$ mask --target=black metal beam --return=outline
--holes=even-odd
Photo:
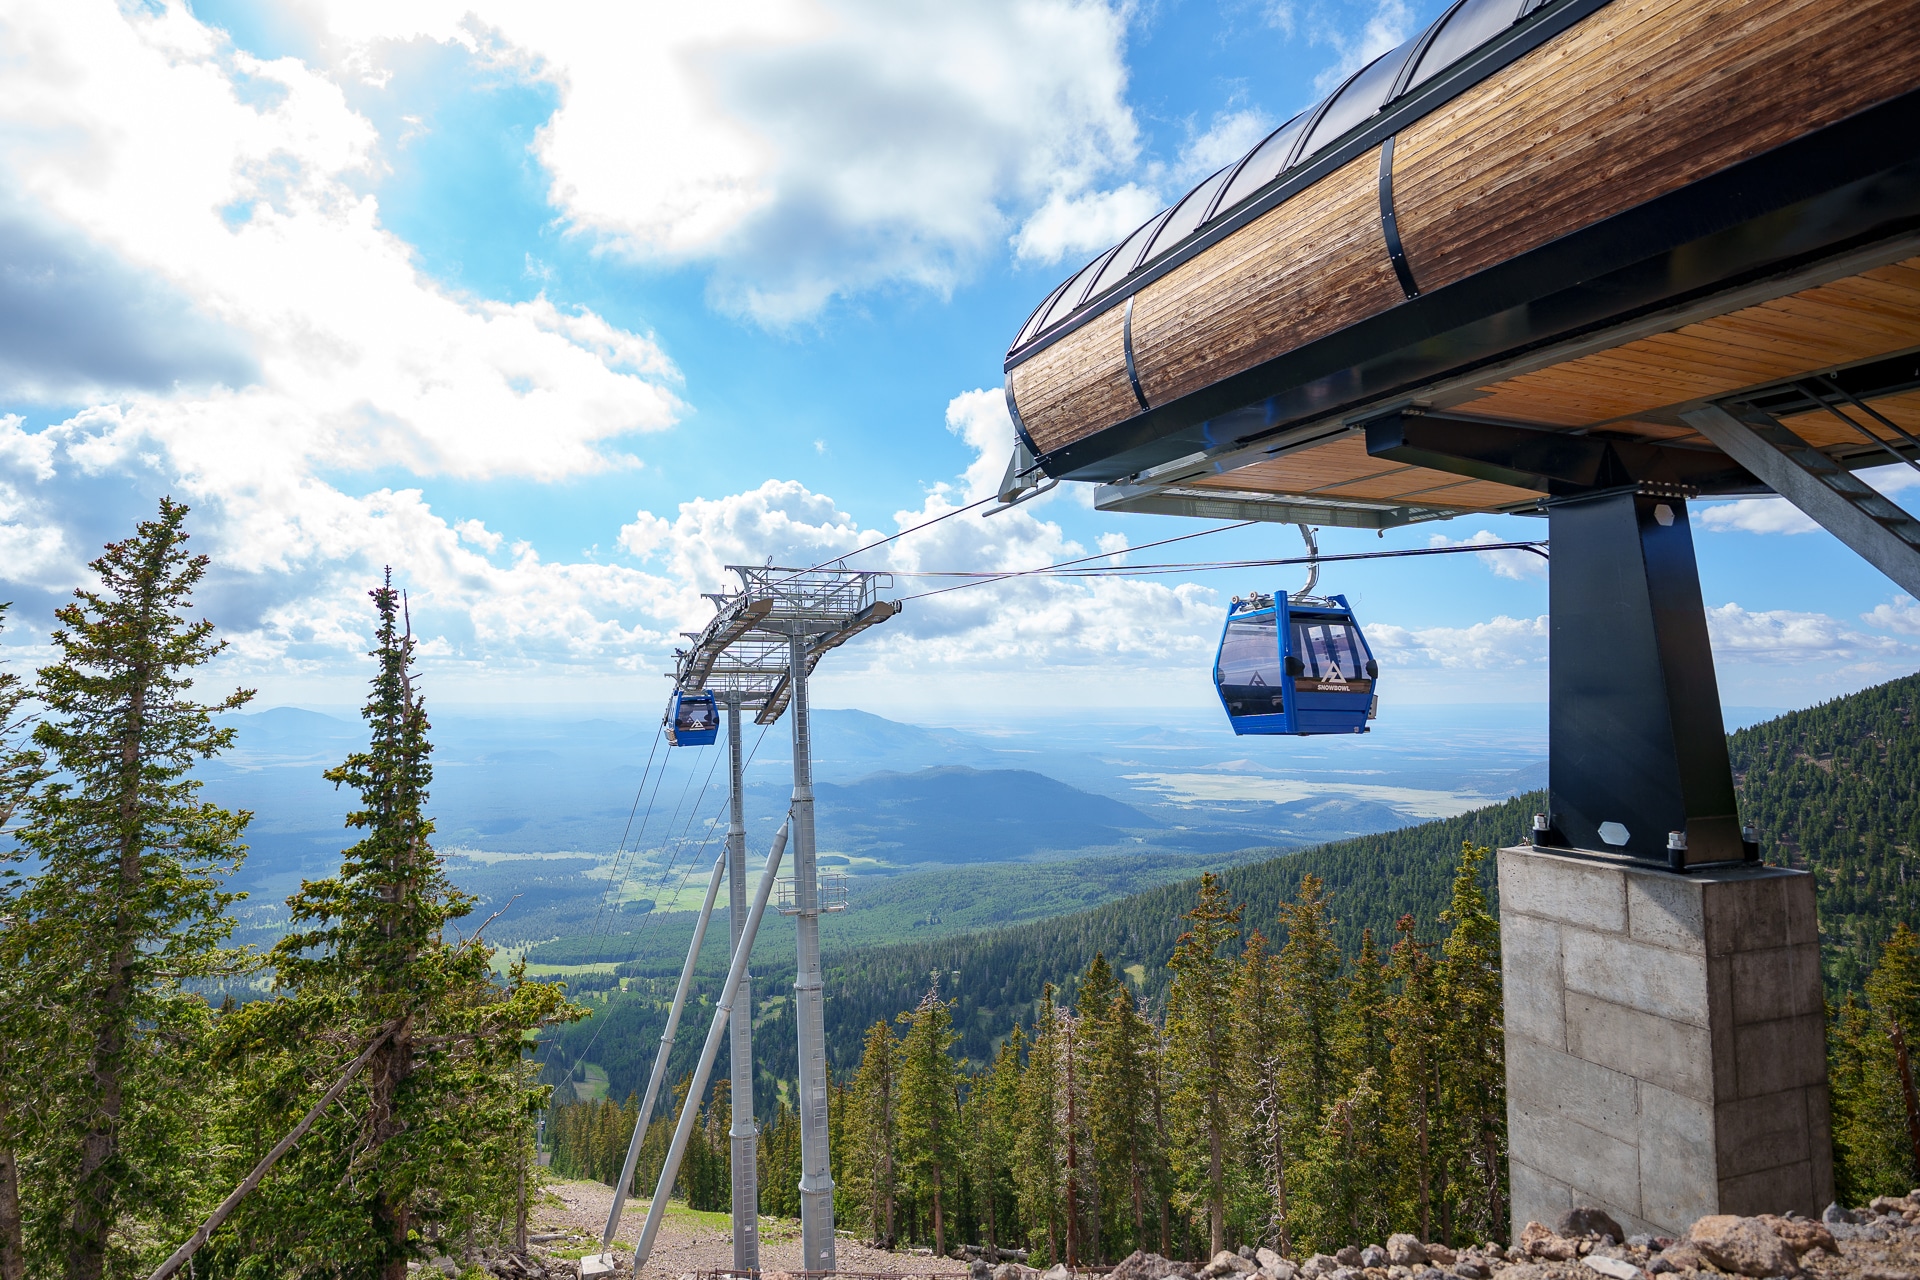
[[[1675,446],[1406,409],[1366,423],[1366,447],[1370,456],[1562,497],[1645,484],[1696,494],[1766,493],[1766,485],[1720,451]]]

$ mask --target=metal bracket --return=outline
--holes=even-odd
[[[1713,404],[1682,413],[1681,418],[1913,596],[1920,597],[1920,522],[1769,414],[1750,405]]]

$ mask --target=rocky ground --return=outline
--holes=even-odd
[[[578,1256],[596,1250],[611,1204],[612,1188],[597,1182],[554,1179],[544,1200],[529,1211],[529,1251],[523,1258],[503,1253],[434,1259],[434,1266],[450,1277],[479,1280],[476,1270],[507,1280],[550,1280],[578,1276]],[[726,1213],[695,1213],[676,1203],[668,1211],[641,1280],[667,1280],[732,1267],[731,1234]],[[965,1264],[932,1256],[930,1251],[885,1252],[842,1237],[837,1242],[836,1257],[843,1271],[958,1279],[968,1274]],[[762,1268],[767,1278],[802,1267],[798,1221],[762,1218]],[[616,1255],[621,1275],[631,1280],[631,1256],[646,1217],[648,1200],[628,1199],[616,1237]],[[416,1269],[422,1280],[435,1280]]]
[[[1877,1199],[1865,1210],[1828,1209],[1820,1221],[1789,1214],[1700,1218],[1682,1237],[1634,1236],[1622,1239],[1619,1225],[1600,1210],[1575,1208],[1551,1226],[1532,1222],[1509,1248],[1492,1242],[1456,1250],[1404,1235],[1295,1262],[1265,1249],[1218,1254],[1209,1264],[1184,1263],[1138,1252],[1112,1268],[1107,1280],[1656,1280],[1726,1280],[1731,1276],[1757,1280],[1920,1280],[1920,1192],[1919,1188],[1906,1197]],[[610,1203],[610,1189],[592,1182],[559,1182],[531,1219],[537,1228],[528,1255],[435,1260],[448,1276],[472,1276],[476,1268],[506,1280],[578,1276],[576,1257],[595,1247]],[[973,1248],[944,1260],[923,1252],[885,1252],[842,1238],[836,1251],[843,1272],[982,1280],[1074,1280],[1064,1266],[1042,1272],[1015,1262],[992,1263]],[[669,1213],[643,1276],[652,1280],[679,1280],[731,1266],[731,1245],[724,1214],[695,1214],[677,1208]],[[800,1265],[797,1223],[763,1219],[762,1261],[766,1280],[786,1280]],[[620,1263],[624,1275],[645,1214],[645,1202],[630,1205],[617,1238],[630,1246]]]

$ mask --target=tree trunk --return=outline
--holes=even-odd
[[[13,1149],[0,1147],[0,1280],[26,1280],[17,1162]]]
[[[96,1091],[93,1113],[81,1138],[81,1159],[74,1187],[67,1261],[68,1280],[100,1280],[117,1198],[113,1165],[119,1153],[118,1133],[123,1101],[125,1058],[133,993],[131,970],[137,956],[129,903],[139,889],[142,848],[136,836],[139,809],[145,700],[145,671],[137,667],[131,673],[137,683],[129,703],[127,723],[122,733],[117,882],[113,914],[113,949],[107,984],[101,998],[88,1075]]]
[[[1284,1125],[1280,1109],[1276,1105],[1272,1111],[1272,1144],[1275,1204],[1278,1222],[1277,1245],[1282,1256],[1291,1256],[1293,1251],[1290,1233],[1290,1208],[1286,1180],[1287,1164],[1285,1146]],[[1278,1082],[1270,1082],[1269,1096],[1277,1098]]]
[[[936,1162],[933,1171],[933,1209],[935,1248],[936,1257],[944,1258],[946,1254],[944,1243],[944,1226],[942,1184],[939,1166]]]
[[[1066,1119],[1066,1202],[1066,1264],[1071,1271],[1077,1264],[1077,1226],[1079,1215],[1077,1165],[1077,1124],[1072,1036],[1063,1037],[1065,1052]]]
[[[1210,1258],[1225,1250],[1224,1203],[1224,1174],[1221,1127],[1218,1118],[1221,1108],[1217,1093],[1209,1093],[1209,1196]]]
[[[411,1019],[407,1019],[382,1054],[381,1069],[374,1079],[369,1118],[374,1124],[368,1153],[376,1160],[381,1147],[399,1133],[401,1127],[393,1115],[395,1102],[412,1066]],[[388,1241],[388,1254],[382,1270],[383,1280],[406,1280],[409,1248],[409,1208],[405,1194],[383,1188],[375,1202],[374,1213],[376,1231]]]

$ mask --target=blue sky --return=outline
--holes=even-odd
[[[1438,10],[1397,0],[1110,5],[1062,0],[956,6],[785,0],[726,6],[544,5],[505,0],[156,4],[65,0],[9,7],[0,35],[15,60],[0,81],[0,292],[0,566],[16,604],[8,636],[28,660],[91,552],[170,492],[195,506],[194,527],[218,566],[203,603],[234,644],[222,676],[261,686],[264,702],[352,703],[363,678],[367,588],[386,562],[410,590],[438,696],[458,703],[652,703],[677,632],[700,624],[731,560],[815,561],[978,497],[1000,478],[1010,437],[998,394],[1000,354],[1031,306],[1079,263]],[[832,662],[821,698],[907,718],[1014,708],[1205,704],[1207,659],[1227,594],[1277,585],[1271,576],[1211,574],[1183,583],[1022,584],[927,600]],[[1920,666],[1920,609],[1857,558],[1771,500],[1702,510],[1697,541],[1726,702],[1799,706]],[[1545,696],[1544,577],[1507,561],[1462,557],[1331,570],[1323,585],[1354,597],[1388,666],[1387,701],[1533,701]],[[1170,518],[1101,515],[1070,485],[1031,508],[986,520],[965,514],[862,560],[874,568],[1021,568],[1195,530]],[[1537,521],[1472,519],[1388,534],[1325,533],[1331,551],[1543,534]],[[1295,551],[1291,529],[1229,531],[1183,549],[1225,559]]]

